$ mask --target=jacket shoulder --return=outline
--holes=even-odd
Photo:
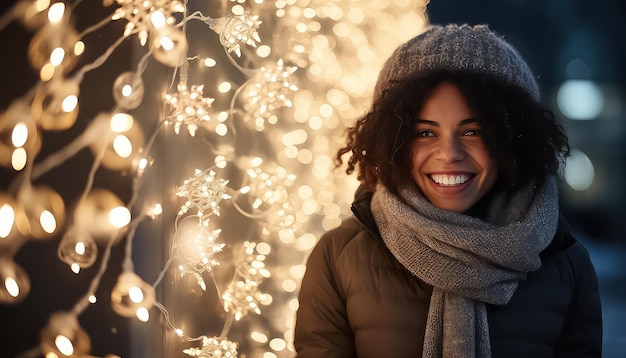
[[[364,237],[370,237],[369,233],[361,223],[354,216],[350,216],[342,221],[341,225],[333,229],[328,231],[321,236],[314,250],[325,250],[323,251],[332,250],[338,257],[342,253],[344,249],[354,241]]]

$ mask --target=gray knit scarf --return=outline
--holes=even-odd
[[[520,282],[525,279],[527,273],[537,270],[541,264],[539,254],[552,240],[556,232],[558,221],[558,203],[556,181],[552,177],[541,187],[529,185],[513,193],[494,193],[485,217],[479,218],[440,209],[432,205],[413,184],[400,188],[398,197],[391,193],[383,186],[379,184],[372,198],[371,209],[385,244],[398,261],[415,276],[433,286],[424,340],[423,357],[471,357],[486,358],[491,356],[486,304],[504,305],[508,303]]]

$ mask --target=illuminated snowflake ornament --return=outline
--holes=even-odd
[[[173,14],[183,12],[185,7],[182,1],[174,0],[114,0],[120,7],[116,9],[112,16],[112,20],[126,19],[128,22],[125,27],[124,36],[128,36],[132,32],[136,30],[142,46],[147,42],[148,34],[152,26],[151,20],[154,13],[160,17],[164,18],[166,23],[173,24],[175,21]],[[109,6],[113,4],[113,0],[103,0],[103,6]]]
[[[273,68],[263,67],[260,70],[260,74],[259,78],[251,87],[247,92],[248,104],[249,109],[246,117],[249,125],[260,131],[263,130],[265,123],[275,124],[277,121],[275,111],[280,108],[285,107],[292,107],[293,104],[291,98],[298,88],[294,81],[293,74],[298,67],[292,66],[285,66],[281,58]]]
[[[201,123],[211,119],[209,110],[214,100],[213,98],[203,97],[203,85],[198,86],[192,85],[190,89],[185,83],[179,83],[177,94],[167,94],[165,98],[166,105],[169,107],[167,118],[169,121],[174,122],[174,130],[178,135],[181,127],[185,125],[190,135],[194,136]]]
[[[179,268],[182,276],[189,274],[193,275],[202,289],[206,291],[206,285],[202,275],[204,272],[208,272],[220,263],[214,258],[215,254],[221,252],[224,245],[223,243],[218,243],[217,240],[221,231],[220,229],[210,230],[208,226],[209,220],[201,220],[199,221],[193,221],[189,224],[183,225],[178,229],[177,236],[177,241]]]
[[[257,314],[261,314],[259,303],[263,299],[263,295],[259,290],[256,281],[242,280],[231,283],[226,291],[222,296],[224,303],[224,308],[226,312],[232,312],[235,316],[235,320],[239,320],[251,311],[255,312]]]
[[[261,314],[259,303],[264,299],[264,294],[259,291],[259,286],[262,280],[271,276],[264,263],[265,255],[260,254],[256,249],[256,243],[245,241],[240,251],[235,253],[236,271],[238,278],[229,284],[228,288],[222,296],[224,303],[224,311],[233,313],[236,320],[239,320],[251,311],[257,314]]]
[[[192,207],[198,210],[197,214],[201,219],[205,214],[205,212],[210,211],[207,215],[214,214],[220,216],[219,204],[221,200],[232,198],[224,191],[229,181],[215,178],[215,172],[211,170],[208,174],[198,169],[196,169],[193,177],[186,179],[181,187],[177,187],[176,195],[188,199],[182,206],[178,215],[182,215],[188,212]]]
[[[226,339],[222,339],[218,337],[210,337],[202,336],[202,348],[191,348],[183,350],[184,353],[192,357],[207,358],[236,358],[238,355],[238,343],[230,341]]]
[[[245,13],[240,14],[231,14],[214,20],[208,23],[210,28],[220,35],[220,43],[226,48],[229,53],[234,51],[239,58],[241,54],[240,45],[244,44],[255,47],[257,43],[261,41],[257,31],[262,21],[258,21],[258,15],[251,16]]]
[[[289,195],[288,190],[293,184],[296,178],[295,174],[289,174],[284,167],[266,165],[262,164],[254,165],[257,158],[251,160],[252,165],[245,169],[247,174],[246,181],[247,185],[239,191],[247,193],[251,199],[251,206],[255,214],[259,214],[265,212],[273,207],[279,206],[287,200]]]

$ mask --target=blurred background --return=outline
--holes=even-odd
[[[273,43],[275,53],[284,54],[310,41],[313,49],[325,48],[324,56],[308,48],[287,57],[287,62],[298,65],[300,96],[294,99],[296,111],[287,113],[310,135],[283,151],[301,167],[290,166],[277,155],[277,160],[289,170],[297,168],[301,182],[297,184],[297,219],[301,225],[293,242],[283,238],[273,247],[276,287],[266,284],[265,289],[274,294],[274,305],[290,306],[286,313],[266,310],[258,321],[247,321],[232,329],[243,357],[288,357],[291,320],[283,318],[293,310],[294,283],[300,276],[295,273],[320,232],[333,226],[348,213],[354,184],[332,169],[332,152],[341,140],[341,125],[348,125],[364,109],[380,62],[402,41],[410,38],[427,23],[486,23],[518,48],[536,74],[543,95],[542,102],[566,128],[572,150],[560,188],[562,209],[579,240],[588,248],[599,277],[604,319],[604,358],[626,357],[626,200],[626,53],[622,20],[626,15],[626,2],[615,0],[545,0],[484,0],[477,3],[463,0],[382,0],[364,1],[336,0],[216,1],[210,2],[190,1],[191,6],[211,15],[223,14],[226,8],[241,3],[260,14],[283,13],[279,20],[263,16],[264,26],[278,31],[261,33],[261,38]],[[52,312],[69,309],[84,294],[102,260],[99,256],[93,266],[76,275],[57,257],[60,237],[26,242],[13,257],[30,276],[30,294],[24,301],[10,305],[0,304],[0,356],[15,357],[39,344],[41,331]],[[117,315],[110,310],[110,291],[122,269],[125,258],[125,245],[114,245],[98,293],[98,301],[81,315],[81,324],[91,337],[93,355],[113,353],[123,357],[180,357],[182,347],[156,325],[147,325]],[[81,87],[80,115],[76,125],[64,131],[47,131],[38,156],[43,158],[65,146],[85,129],[92,118],[115,104],[110,91],[118,73],[133,68],[145,49],[128,40],[98,70],[89,74]],[[3,85],[0,89],[0,111],[5,111],[14,99],[28,92],[40,78],[28,60],[29,42],[34,33],[18,22],[2,16],[0,38]],[[162,189],[164,182],[181,183],[193,166],[204,168],[208,150],[203,144],[192,143],[189,136],[177,142],[168,137],[156,141],[154,158],[161,158],[144,186],[159,191],[162,202],[175,201],[172,189]],[[218,302],[203,300],[192,285],[167,275],[166,284],[156,292],[165,305],[182,307],[172,312],[172,320],[189,321],[187,328],[199,331],[219,331],[224,315]],[[133,255],[135,270],[151,282],[168,259],[167,234],[172,232],[172,224],[164,220],[139,230]],[[94,156],[87,149],[37,180],[56,189],[68,204],[75,200],[83,188]],[[218,64],[215,70],[201,68],[192,78],[207,84],[205,93],[215,98],[214,108],[227,103],[236,86],[248,79],[234,68],[226,70],[219,66],[230,61],[221,51],[213,51]],[[135,114],[147,129],[154,126],[162,106],[163,84],[171,81],[171,68],[151,65],[144,74],[147,97]],[[132,196],[133,172],[99,169],[93,187],[108,187],[126,203]],[[281,151],[273,145],[287,143],[285,132],[266,127],[262,141],[251,135],[238,140],[236,154]],[[126,25],[118,20],[102,31],[89,34],[83,64],[92,61],[120,36]],[[82,31],[112,13],[98,0],[76,1],[75,26]],[[215,35],[189,25],[189,48],[217,48],[221,46]],[[224,232],[239,240],[259,235],[250,219],[224,223]],[[9,191],[17,176],[14,171],[0,167],[0,191]],[[305,32],[289,21],[290,17],[311,20]],[[233,90],[222,92],[211,89],[224,82],[233,83]],[[360,29],[347,37],[342,22]],[[4,1],[0,6],[0,13],[5,13],[16,1]],[[324,34],[332,28],[336,36],[305,36],[310,32]],[[0,240],[0,257],[10,253]],[[164,207],[165,215],[174,216],[177,209]],[[356,58],[364,69],[354,74]],[[165,319],[155,314],[156,320],[163,325]],[[316,108],[313,115],[302,108]],[[329,115],[325,101],[333,105]],[[317,100],[317,92],[323,93],[323,99]],[[262,333],[251,338],[250,331]],[[247,128],[236,128],[241,135]]]

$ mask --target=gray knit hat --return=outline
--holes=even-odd
[[[380,73],[375,89],[375,97],[378,98],[384,90],[393,86],[390,80],[401,80],[420,72],[426,73],[444,70],[455,72],[460,71],[491,75],[524,89],[536,100],[540,101],[540,92],[531,69],[516,49],[485,25],[470,26],[466,24],[462,25],[451,24],[446,26],[432,26],[425,32],[415,37],[397,48],[386,62]]]

